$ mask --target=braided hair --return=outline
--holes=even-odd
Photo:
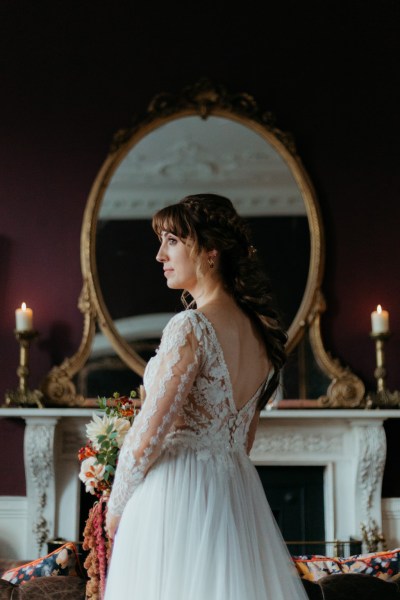
[[[185,197],[178,203],[162,209],[154,215],[152,225],[156,234],[160,237],[162,231],[168,231],[183,240],[189,238],[193,244],[191,251],[197,254],[203,250],[210,251],[216,249],[219,254],[219,269],[221,278],[226,291],[231,294],[237,303],[256,325],[262,336],[266,351],[274,370],[267,386],[259,401],[258,408],[261,410],[278,387],[280,379],[280,372],[286,360],[285,346],[287,335],[280,323],[277,312],[272,305],[271,286],[256,252],[251,243],[250,231],[246,222],[237,212],[229,199],[215,194],[198,194]]]

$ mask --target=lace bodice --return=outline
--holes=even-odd
[[[224,359],[223,352],[213,326],[203,314],[194,310],[186,310],[174,316],[165,327],[159,348],[155,356],[149,361],[144,374],[144,385],[146,392],[146,399],[140,412],[127,435],[120,452],[118,465],[108,508],[113,515],[120,515],[135,488],[142,481],[150,467],[164,451],[178,451],[184,446],[195,450],[200,460],[215,455],[222,459],[229,452],[245,452],[250,425],[254,416],[258,399],[267,381],[263,384],[241,409],[236,409],[229,372]]]

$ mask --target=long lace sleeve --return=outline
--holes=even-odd
[[[141,482],[152,465],[160,455],[165,437],[174,423],[188,396],[201,363],[201,346],[196,323],[192,317],[186,313],[179,313],[166,325],[157,354],[149,363],[144,380],[146,392],[146,400],[125,439],[121,449],[111,494],[108,504],[108,510],[114,515],[121,515],[125,506],[135,489]]]

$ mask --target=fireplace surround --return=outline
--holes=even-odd
[[[251,456],[255,465],[281,466],[323,466],[323,485],[325,538],[329,540],[345,540],[361,536],[361,524],[375,521],[378,527],[382,525],[381,489],[386,456],[386,438],[383,424],[386,419],[399,418],[400,412],[396,410],[358,410],[297,409],[293,410],[274,410],[262,413]],[[9,408],[0,410],[0,417],[15,417],[25,419],[24,454],[28,517],[26,521],[27,551],[30,558],[41,556],[47,550],[47,541],[56,537],[78,541],[82,535],[79,529],[80,490],[78,450],[86,441],[85,426],[92,417],[93,409],[67,408],[30,409]]]

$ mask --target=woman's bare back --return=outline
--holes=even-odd
[[[217,302],[204,305],[199,311],[203,313],[214,329],[221,348],[230,377],[235,405],[240,410],[251,398],[266,379],[270,369],[270,364],[261,335],[256,326],[246,314],[233,301],[222,304]]]

